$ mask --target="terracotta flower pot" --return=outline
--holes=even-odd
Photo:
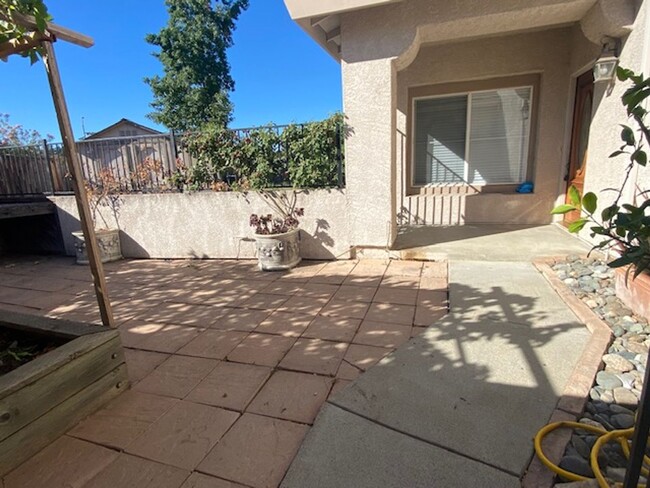
[[[644,271],[634,279],[631,271],[627,276],[626,282],[626,275],[628,268],[617,268],[615,275],[615,284],[616,296],[626,305],[633,310],[636,314],[644,317],[650,321],[650,274]]]
[[[257,234],[255,235],[258,260],[260,270],[267,271],[287,270],[292,268],[299,264],[301,260],[300,251],[300,229],[295,229],[284,234],[261,235]]]

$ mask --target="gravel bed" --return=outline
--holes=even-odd
[[[628,428],[634,426],[634,416],[642,389],[650,340],[650,327],[645,319],[636,315],[615,296],[614,281],[614,270],[608,267],[605,262],[597,258],[583,258],[571,256],[564,261],[557,263],[551,267],[566,286],[604,321],[609,325],[615,338],[607,353],[603,357],[604,368],[598,373],[580,422],[610,430]],[[597,437],[585,431],[575,431],[560,464],[563,469],[593,478],[593,473],[589,463],[589,455]],[[613,482],[622,482],[627,462],[618,443],[610,443],[601,449],[600,464],[604,474]]]

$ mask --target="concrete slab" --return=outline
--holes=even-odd
[[[443,255],[452,260],[531,261],[540,257],[568,254],[583,254],[589,251],[589,246],[557,225],[530,226],[510,225],[465,225],[463,226],[428,226],[404,227],[400,229],[393,249],[399,250],[403,259],[416,259]]]
[[[422,334],[412,339],[363,375],[353,384],[331,399],[334,404],[384,425],[497,467],[514,475],[521,475],[532,455],[532,439],[537,430],[547,422],[588,339],[589,333],[561,303],[550,287],[530,264],[513,265],[506,263],[452,263],[450,302],[454,313],[437,322]]]
[[[378,425],[368,420],[331,405],[326,405],[320,413],[314,426],[308,435],[282,484],[281,488],[401,488],[425,488],[470,486],[519,487],[519,482],[517,478],[494,468]]]
[[[544,327],[567,323],[575,323],[577,319],[564,302],[531,263],[512,262],[456,261],[449,263],[449,287],[451,312],[459,319],[475,320],[504,321],[525,325],[534,328]]]

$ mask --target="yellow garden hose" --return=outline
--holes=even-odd
[[[629,459],[630,453],[630,449],[628,443],[629,439],[633,436],[634,428],[623,429],[610,431],[597,427],[577,422],[562,421],[551,423],[539,430],[534,439],[534,445],[535,451],[541,462],[549,469],[568,481],[584,481],[590,479],[581,475],[565,470],[556,465],[549,460],[543,452],[542,447],[542,442],[545,436],[556,429],[563,428],[579,429],[599,434],[599,438],[596,441],[590,453],[590,464],[600,488],[611,488],[601,471],[598,462],[598,455],[601,447],[611,441],[617,441],[621,446],[626,457]],[[650,465],[650,458],[644,455],[644,463]],[[649,472],[647,468],[642,468],[642,474],[647,476]]]

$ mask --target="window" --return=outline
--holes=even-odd
[[[532,86],[527,86],[414,99],[414,141],[413,182],[415,186],[457,183],[480,185],[501,184],[517,184],[525,181],[527,174],[531,124]]]

